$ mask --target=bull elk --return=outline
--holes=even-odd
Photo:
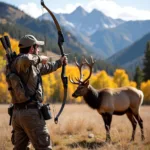
[[[143,126],[143,121],[140,116],[140,107],[143,101],[143,96],[144,98],[142,91],[139,90],[135,88],[131,87],[111,88],[105,88],[98,90],[94,89],[89,83],[89,80],[91,76],[92,72],[92,68],[95,62],[91,56],[91,63],[90,63],[85,59],[83,60],[81,64],[79,64],[75,57],[75,64],[76,64],[78,68],[80,73],[80,77],[76,79],[75,77],[76,81],[69,77],[70,82],[78,85],[77,90],[76,88],[75,92],[71,95],[76,98],[79,96],[83,96],[84,99],[87,104],[92,108],[97,110],[98,112],[102,117],[103,118],[106,131],[106,142],[110,142],[111,141],[110,132],[110,128],[112,120],[112,116],[115,115],[121,115],[126,114],[131,123],[133,128],[132,132],[131,141],[134,141],[136,127],[138,122],[139,125],[141,130],[141,140],[145,139],[144,135]],[[88,67],[89,69],[89,74],[87,78],[83,80],[82,69],[84,65]]]

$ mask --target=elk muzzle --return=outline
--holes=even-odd
[[[75,91],[72,95],[72,97],[77,98],[78,96]]]
[[[74,92],[72,95],[72,97],[77,98],[77,97]]]

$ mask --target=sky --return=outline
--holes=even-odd
[[[76,7],[81,6],[88,12],[90,12],[94,9],[97,9],[104,13],[106,15],[115,19],[118,18],[125,20],[150,20],[150,0],[44,0],[46,6],[52,11],[56,13],[70,13],[76,9]],[[11,4],[17,7],[33,17],[36,18],[43,14],[45,12],[41,5],[40,4],[40,0],[0,0],[9,4]]]

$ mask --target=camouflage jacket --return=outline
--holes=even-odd
[[[31,97],[34,95],[35,95],[35,99],[41,102],[43,101],[43,94],[42,81],[41,76],[44,75],[45,75],[57,70],[57,69],[61,67],[61,61],[59,60],[53,62],[49,62],[45,64],[43,64],[41,63],[41,59],[39,55],[29,54],[20,54],[15,60],[11,66],[12,70],[15,70],[21,79],[24,84],[25,84],[26,88],[27,95]]]

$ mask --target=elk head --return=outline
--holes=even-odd
[[[84,58],[85,59],[81,62],[80,66],[78,63],[75,57],[75,63],[79,70],[80,74],[80,78],[74,78],[77,80],[75,81],[69,77],[70,82],[73,84],[77,84],[78,86],[74,93],[71,95],[76,98],[79,96],[84,96],[87,92],[88,90],[89,80],[92,74],[92,68],[95,62],[91,56],[91,63],[87,63],[89,62]],[[85,79],[83,80],[82,68],[84,65],[88,66],[90,73],[89,71],[89,76]]]

